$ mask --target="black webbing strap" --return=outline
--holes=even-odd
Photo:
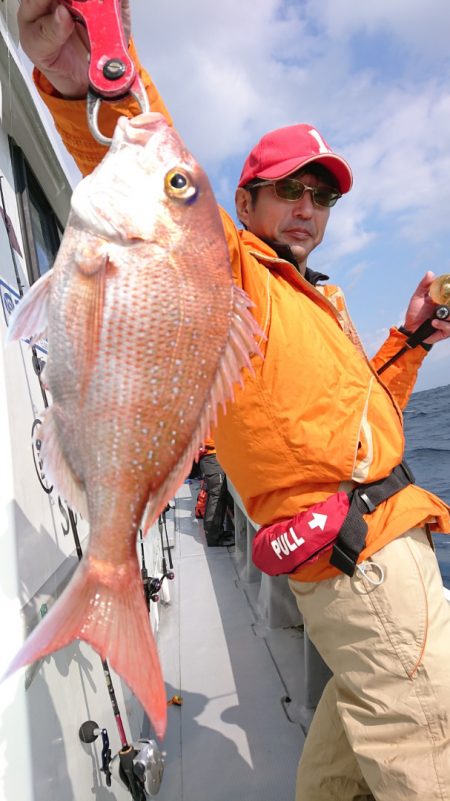
[[[350,507],[335,544],[330,559],[330,563],[349,576],[353,576],[359,555],[364,547],[368,527],[363,515],[373,512],[378,505],[392,496],[408,485],[415,482],[414,476],[406,463],[402,462],[385,478],[372,483],[358,486],[350,493]]]

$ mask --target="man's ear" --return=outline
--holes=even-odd
[[[252,202],[251,195],[249,191],[241,187],[238,187],[235,194],[235,202],[236,214],[241,223],[246,227],[248,227],[250,206]]]

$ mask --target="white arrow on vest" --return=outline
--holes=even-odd
[[[327,515],[322,514],[318,513],[312,513],[313,519],[307,523],[311,529],[318,527],[323,531],[327,520]]]

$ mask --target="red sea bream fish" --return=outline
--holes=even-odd
[[[247,307],[251,304],[242,290],[234,287],[221,220],[207,177],[161,114],[145,114],[118,122],[110,150],[95,171],[78,185],[73,194],[70,216],[54,268],[35,283],[18,306],[10,325],[10,340],[47,332],[49,353],[44,379],[54,401],[45,415],[40,436],[45,473],[66,500],[90,521],[89,546],[67,589],[25,643],[8,670],[7,674],[79,638],[89,643],[120,674],[144,706],[159,737],[165,732],[167,703],[155,644],[151,633],[136,552],[136,535],[147,504],[146,523],[154,521],[189,471],[194,455],[215,417],[216,406],[232,396],[232,384],[240,379],[240,368],[251,365],[249,354],[256,352],[257,325]]]

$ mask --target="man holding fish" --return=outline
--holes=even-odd
[[[426,344],[410,349],[394,360],[408,338],[432,314],[435,307],[428,294],[434,275],[427,272],[408,305],[404,326],[391,329],[389,338],[369,362],[346,310],[342,292],[308,267],[308,256],[322,241],[331,209],[352,186],[352,170],[313,126],[300,124],[270,132],[252,149],[244,165],[236,194],[236,211],[244,231],[221,209],[225,250],[216,249],[222,259],[229,255],[234,282],[250,296],[258,329],[222,326],[224,339],[240,342],[227,352],[227,363],[209,400],[212,407],[230,395],[224,386],[247,361],[235,355],[243,350],[251,353],[251,364],[226,411],[218,410],[214,436],[220,461],[239,493],[250,517],[262,526],[291,518],[359,485],[385,481],[402,461],[404,444],[402,414],[429,346],[450,336],[450,322],[435,319]],[[381,801],[450,799],[450,616],[430,538],[430,530],[450,532],[449,509],[440,499],[408,481],[403,488],[382,500],[364,517],[369,529],[353,572],[330,564],[330,550],[290,570],[290,583],[313,642],[333,672],[319,705],[300,760],[296,801],[349,801],[357,798]],[[18,18],[22,46],[36,66],[34,79],[64,141],[83,174],[88,175],[105,156],[105,148],[92,138],[86,123],[87,57],[86,41],[67,9],[51,0],[22,0]],[[136,139],[171,121],[154,84],[141,66],[132,42],[129,49],[149,97],[152,114],[132,121]],[[177,163],[161,178],[168,193],[196,206],[208,190]],[[125,99],[115,106],[101,106],[100,129],[111,137],[120,115],[131,118],[139,112],[134,101]],[[174,214],[163,240],[160,269],[164,269],[165,243],[175,237],[181,249],[188,246],[186,224]],[[164,416],[164,398],[174,387],[164,384],[153,413]],[[162,491],[154,480],[159,507],[174,483],[164,480]],[[152,195],[147,194],[147,209],[141,193],[140,216],[154,213]],[[203,248],[218,234],[211,222],[205,226]],[[215,325],[216,308],[209,319],[203,314],[206,340]],[[85,338],[89,366],[94,371],[93,344]],[[89,249],[81,270],[88,277],[92,255]],[[182,392],[186,376],[180,371],[174,384]],[[81,383],[80,392],[88,393],[90,375]],[[159,359],[159,354],[144,353],[140,358]],[[189,153],[181,151],[181,164],[187,163]],[[23,660],[36,657],[37,645]],[[164,381],[158,370],[151,380]],[[186,262],[186,287],[191,268]],[[211,267],[210,282],[218,281]],[[178,292],[188,291],[180,280]],[[173,422],[174,440],[180,434]]]

